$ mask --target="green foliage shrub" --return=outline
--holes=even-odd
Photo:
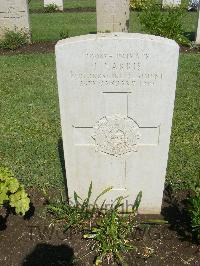
[[[19,183],[19,181],[14,177],[13,173],[6,168],[2,167],[0,167],[0,207],[5,205],[8,204],[15,209],[16,214],[24,215],[29,209],[30,200],[27,193],[26,193],[23,185]]]
[[[99,198],[112,189],[112,187],[110,187],[106,189],[101,193],[97,197],[94,203],[91,208],[90,201],[90,200],[92,193],[92,182],[89,187],[87,198],[83,200],[81,198],[75,191],[74,194],[74,205],[68,204],[65,203],[67,202],[61,202],[49,204],[49,206],[47,206],[47,211],[55,216],[57,220],[62,220],[66,222],[65,226],[64,226],[66,231],[70,228],[78,229],[80,230],[84,229],[84,227],[88,222],[88,221],[92,220],[95,215],[97,211],[96,204]]]
[[[26,45],[29,41],[29,34],[26,33],[22,31],[11,31],[7,30],[5,33],[3,40],[0,43],[0,47],[1,49],[10,50],[14,50],[24,45]]]
[[[52,13],[57,11],[58,10],[58,6],[54,3],[53,3],[51,4],[50,4],[44,7],[44,13]]]
[[[186,45],[186,46],[190,45],[190,41],[184,36],[184,31],[182,25],[183,18],[185,11],[186,10],[182,7],[184,6],[176,7],[168,7],[165,11],[160,8],[155,2],[155,0],[150,0],[148,3],[147,8],[143,10],[139,16],[141,24],[142,24],[147,32],[154,35],[165,37],[175,40],[178,43],[182,45]]]
[[[83,200],[78,196],[76,192],[74,194],[74,205],[69,205],[63,202],[47,206],[47,211],[54,215],[57,221],[60,220],[66,222],[65,227],[64,225],[66,231],[70,228],[79,230],[83,232],[83,237],[86,239],[93,239],[95,242],[91,249],[96,251],[98,255],[95,261],[97,266],[105,260],[108,262],[117,262],[121,263],[124,262],[124,254],[136,247],[130,243],[130,234],[137,224],[135,219],[142,197],[142,192],[139,193],[132,208],[132,212],[120,213],[119,210],[123,205],[124,197],[118,197],[108,209],[105,207],[105,200],[99,208],[96,204],[98,200],[113,188],[109,187],[99,194],[93,204],[90,204],[90,200],[92,192],[92,184],[91,182],[88,192],[87,198]]]
[[[107,210],[103,216],[99,220],[96,225],[92,227],[89,233],[84,235],[84,238],[91,239],[95,240],[95,243],[91,249],[96,251],[98,255],[95,261],[95,266],[103,263],[106,259],[108,264],[115,262],[120,264],[125,265],[125,260],[124,256],[127,252],[136,248],[130,241],[130,235],[133,231],[136,226],[135,216],[139,207],[141,200],[142,196],[142,192],[140,192],[137,197],[134,205],[132,209],[132,213],[128,214],[120,215],[118,210],[123,204],[124,197],[118,197],[109,210]]]

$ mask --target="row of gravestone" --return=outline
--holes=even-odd
[[[97,32],[128,32],[129,24],[129,0],[97,0],[96,6],[97,10]],[[28,5],[26,0],[1,0],[0,7],[0,38],[2,38],[6,30],[22,30],[29,33],[29,26]],[[63,0],[45,0],[45,6],[52,2],[56,3],[61,10],[63,7]],[[197,31],[196,39],[196,43],[200,45],[200,15],[199,17]],[[164,0],[163,3],[167,4],[172,1],[174,5],[179,3],[182,1],[176,1]]]
[[[139,212],[154,214],[160,213],[167,165],[175,95],[179,53],[179,47],[175,41],[160,37],[134,33],[100,33],[102,34],[80,36],[59,41],[56,46],[56,64],[63,142],[69,198],[72,199],[75,190],[82,198],[86,198],[90,182],[93,182],[93,201],[106,187],[113,186],[112,190],[102,198],[99,204],[105,200],[108,208],[118,196],[125,196],[122,211],[130,210],[137,193],[142,190],[143,195]],[[23,13],[27,11],[27,7],[18,9]],[[26,3],[21,0],[15,1],[5,1],[8,2]]]
[[[44,6],[46,6],[50,4],[56,4],[58,6],[59,10],[63,10],[64,6],[64,0],[44,0]],[[163,0],[162,2],[163,6],[177,6],[181,4],[181,0]],[[121,0],[116,0],[113,2],[117,2],[117,5],[121,5],[121,1],[122,3],[125,2],[130,2],[130,0],[125,0],[119,1]],[[104,4],[110,1],[98,0],[97,0],[97,4],[100,4],[100,2],[103,2]]]

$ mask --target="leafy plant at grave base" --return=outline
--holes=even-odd
[[[178,7],[167,7],[166,11],[161,10],[159,6],[155,3],[155,0],[149,0],[148,3],[147,8],[140,13],[139,16],[140,21],[144,28],[151,34],[164,37],[175,40],[179,44],[188,46],[190,45],[190,41],[184,35],[184,31],[182,25],[183,17],[185,13],[185,9],[182,5]]]
[[[0,43],[0,47],[1,49],[10,50],[14,50],[22,46],[27,44],[29,41],[29,34],[22,31],[13,31],[7,30],[5,33],[3,40]]]
[[[55,216],[57,221],[60,220],[66,222],[66,224],[64,227],[66,232],[69,228],[77,228],[81,230],[84,229],[85,225],[94,218],[98,214],[96,213],[101,211],[101,210],[103,206],[103,203],[101,208],[97,211],[97,207],[96,205],[98,200],[106,193],[112,189],[112,187],[109,187],[104,190],[98,195],[91,209],[90,200],[92,193],[92,183],[91,181],[89,188],[87,198],[83,200],[81,198],[75,191],[74,194],[74,199],[75,205],[71,205],[67,204],[64,202],[60,202],[48,205],[47,207],[47,211]]]
[[[51,13],[55,12],[59,9],[57,5],[55,3],[51,3],[53,4],[46,5],[43,10],[44,10],[44,13]]]
[[[13,173],[6,168],[2,167],[0,167],[0,206],[6,206],[7,204],[14,208],[16,213],[24,216],[25,214],[29,209],[30,200],[27,193],[26,193],[23,185],[19,183],[19,181],[14,177]]]
[[[192,191],[193,189],[194,194],[189,200],[189,212],[191,219],[191,223],[193,230],[194,234],[196,237],[199,243],[200,243],[200,179],[197,179],[193,184]]]
[[[64,39],[69,38],[69,31],[67,30],[63,30],[61,31],[60,32],[60,39]]]
[[[105,260],[107,260],[108,264],[114,262],[121,263],[125,264],[124,254],[131,250],[136,249],[136,247],[131,243],[129,238],[131,233],[134,229],[136,225],[135,217],[137,213],[141,200],[142,196],[142,192],[139,192],[132,209],[132,213],[122,215],[117,211],[123,204],[124,197],[118,197],[113,204],[110,210],[106,211],[104,215],[103,215],[96,224],[97,225],[92,227],[89,233],[84,235],[84,238],[89,239],[93,239],[95,242],[91,250],[95,250],[98,254],[96,258],[95,263],[97,265],[101,264]]]

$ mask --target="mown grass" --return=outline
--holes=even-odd
[[[87,7],[96,7],[96,0],[64,0],[64,8],[70,8]],[[44,1],[42,0],[31,0],[29,4],[29,9],[33,11],[39,9],[43,8],[44,6]]]
[[[69,36],[74,36],[87,34],[96,32],[96,13],[92,12],[86,13],[58,13],[42,14],[44,13],[38,14],[30,14],[31,27],[32,35],[32,42],[39,41],[47,41],[58,40],[61,38],[60,35],[61,32],[69,32]],[[183,22],[184,31],[185,31],[187,35],[195,37],[193,36],[196,30],[197,20],[197,12],[186,12]],[[138,17],[139,13],[137,12],[131,12],[130,19],[130,32],[145,32],[141,25]]]
[[[43,186],[48,186],[49,184],[53,187],[61,186],[62,182],[62,173],[60,165],[58,147],[58,142],[60,135],[60,122],[58,108],[58,101],[55,74],[54,54],[34,54],[28,55],[4,56],[0,57],[0,65],[1,70],[0,76],[1,110],[1,119],[0,158],[1,162],[12,168],[26,185]]]
[[[200,54],[182,54],[180,58],[179,65],[178,80],[177,85],[176,98],[173,122],[173,127],[171,139],[167,177],[174,188],[180,188],[187,187],[190,181],[194,180],[194,177],[199,177],[200,161],[200,156],[199,152],[200,148],[200,119],[199,121],[200,114],[200,103],[199,99],[200,79],[199,81],[200,73]]]
[[[61,164],[59,156],[59,144],[61,135],[59,109],[56,80],[55,63],[54,54],[33,54],[29,55],[0,56],[0,91],[1,95],[0,102],[1,112],[0,137],[0,157],[1,163],[11,168],[27,186],[63,188],[63,177]],[[176,100],[169,160],[167,175],[168,181],[172,183],[174,187],[183,187],[181,182],[190,180],[198,174],[199,157],[198,152],[200,140],[199,137],[199,112],[200,64],[200,54],[181,54],[180,59]]]
[[[30,14],[31,27],[32,33],[32,38],[33,42],[36,41],[43,41],[60,40],[60,32],[69,32],[69,36],[74,36],[87,34],[96,32],[96,13],[88,12],[86,13],[66,13],[34,14]],[[186,12],[183,22],[184,31],[192,35],[196,31],[197,19],[197,12]],[[130,32],[145,32],[145,31],[140,24],[138,16],[140,14],[137,12],[131,12],[130,19]]]
[[[74,36],[86,34],[96,31],[96,17],[95,13],[52,13],[48,14],[30,14],[31,24],[32,38],[33,42],[36,41],[41,41],[60,40],[60,32],[69,32],[69,36]]]

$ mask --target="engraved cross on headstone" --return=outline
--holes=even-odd
[[[122,164],[124,175],[121,182],[122,186],[125,181],[126,177],[126,155],[128,156],[130,153],[137,152],[141,146],[157,146],[159,143],[159,133],[160,129],[159,125],[153,125],[150,127],[145,127],[145,125],[138,125],[134,117],[129,117],[129,98],[130,92],[103,92],[104,101],[105,107],[104,105],[105,115],[94,125],[74,125],[75,145],[80,148],[83,147],[90,147],[96,151],[114,158],[112,159],[124,162]],[[118,190],[120,189],[124,190],[124,188],[114,188]]]

